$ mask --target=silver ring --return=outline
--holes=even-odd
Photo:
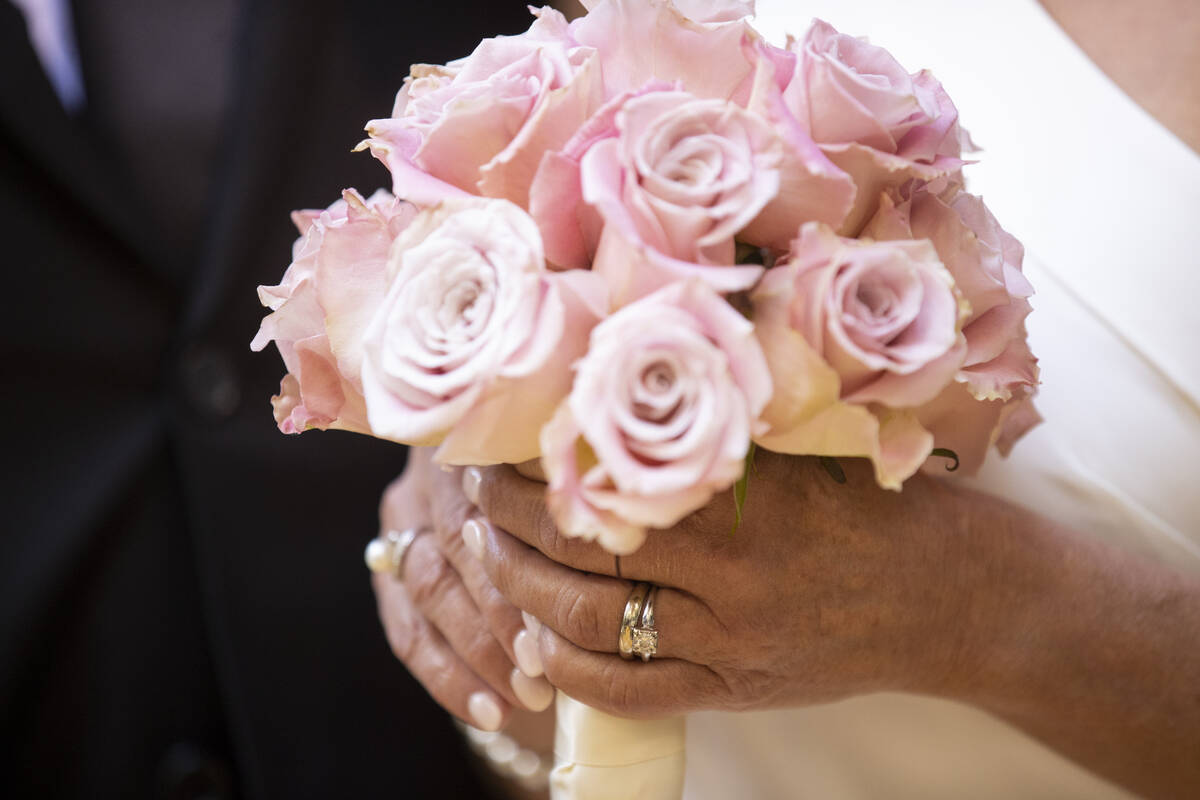
[[[404,560],[414,540],[420,534],[432,530],[427,525],[419,528],[407,528],[401,531],[389,530],[381,537],[374,538],[367,545],[364,556],[367,567],[375,574],[389,574],[398,580],[401,579]]]

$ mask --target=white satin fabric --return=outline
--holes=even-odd
[[[641,721],[617,718],[590,707],[558,691],[556,704],[555,766],[550,775],[551,797],[555,800],[673,800],[680,797],[683,789],[685,754],[685,720],[681,717],[663,720]]]
[[[983,152],[980,164],[966,168],[969,188],[983,196],[1003,225],[1027,245],[1026,271],[1037,290],[1028,330],[1043,371],[1038,406],[1046,421],[1019,443],[1009,459],[992,458],[972,484],[1183,570],[1200,572],[1200,352],[1200,254],[1195,235],[1200,212],[1200,158],[1139,108],[1088,60],[1033,0],[910,0],[758,0],[758,28],[774,42],[803,31],[813,15],[886,47],[911,71],[928,66],[942,80]],[[808,709],[744,714],[700,714],[689,718],[686,799],[740,798],[1023,798],[1124,798],[1129,794],[1088,773],[998,720],[961,704],[914,696],[886,693]]]

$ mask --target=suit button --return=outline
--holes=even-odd
[[[181,378],[184,391],[191,405],[203,415],[215,419],[227,419],[237,411],[241,401],[241,392],[237,374],[232,358],[223,351],[207,346],[197,346],[184,355],[181,366]]]
[[[222,800],[233,797],[233,782],[230,769],[225,762],[193,743],[181,742],[169,747],[161,760],[158,773],[159,796],[167,800]]]

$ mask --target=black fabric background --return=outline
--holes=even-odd
[[[238,29],[233,125],[227,126],[202,244],[194,253],[171,252],[156,239],[154,221],[84,124],[65,116],[40,70],[16,8],[0,0],[0,465],[0,794],[9,797],[109,797],[400,798],[483,796],[449,721],[391,655],[381,634],[361,553],[375,529],[379,492],[403,467],[402,447],[338,432],[286,437],[275,429],[268,401],[284,371],[275,351],[253,354],[247,347],[263,314],[254,287],[279,282],[296,235],[287,214],[294,207],[325,207],[347,185],[368,193],[389,182],[385,169],[366,154],[350,154],[366,119],[387,115],[409,62],[442,62],[466,53],[485,35],[523,30],[530,21],[522,3],[481,0],[448,4],[257,0],[245,3]]]

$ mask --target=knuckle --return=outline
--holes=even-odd
[[[445,659],[433,658],[421,675],[413,674],[439,704],[448,709],[453,708],[455,699],[460,692],[463,679],[458,666]]]
[[[485,559],[483,564],[486,576],[500,596],[506,603],[522,588],[519,572],[514,566],[511,557],[506,554],[502,554],[497,557],[489,557]]]
[[[450,590],[457,579],[457,575],[449,564],[434,547],[424,547],[417,551],[415,542],[412,548],[414,552],[410,552],[406,572],[405,586],[413,602],[418,608],[427,609],[433,606]]]
[[[461,532],[463,524],[471,517],[472,507],[464,501],[456,499],[444,503],[440,508],[434,523],[439,539],[444,543],[452,543],[461,539]]]
[[[504,640],[511,641],[524,626],[520,613],[512,604],[505,600],[495,588],[489,585],[482,591],[482,612],[488,626],[497,640]]]
[[[681,520],[676,527],[685,532],[689,537],[706,539],[713,538],[713,533],[718,530],[723,534],[727,534],[731,527],[733,520],[733,513],[727,513],[724,505],[719,501],[710,503],[696,510]]]
[[[562,555],[566,545],[566,540],[559,531],[551,513],[545,503],[539,502],[534,504],[530,514],[537,539],[537,547],[547,556],[556,559]]]
[[[601,645],[601,626],[597,610],[586,593],[574,591],[567,586],[561,590],[557,606],[560,610],[558,617],[563,635],[573,642],[589,650]]]
[[[581,666],[573,656],[572,648],[556,636],[543,635],[538,643],[543,666],[545,679],[553,686],[580,700],[596,707],[602,707],[603,697],[598,687],[598,681],[594,680],[592,674]]]
[[[608,709],[618,716],[629,716],[647,711],[642,702],[641,694],[636,683],[625,679],[619,669],[619,663],[606,666],[603,678],[606,688],[604,696]]]
[[[410,668],[415,656],[419,650],[418,643],[419,638],[418,627],[411,618],[410,614],[398,611],[387,616],[384,621],[384,627],[385,637],[394,656]]]
[[[771,701],[780,690],[779,682],[764,672],[733,668],[719,673],[719,686],[712,692],[714,700],[727,710],[740,712],[751,710]]]
[[[481,628],[466,635],[463,645],[464,651],[461,655],[470,665],[478,671],[483,667],[493,662],[499,651],[499,644],[487,629]]]

